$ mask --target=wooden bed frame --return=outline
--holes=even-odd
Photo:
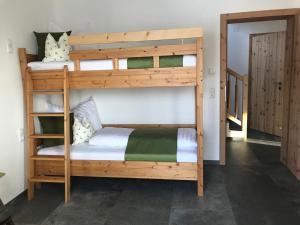
[[[112,177],[123,178],[163,179],[178,180],[190,180],[197,181],[198,196],[203,196],[203,86],[203,36],[201,28],[190,28],[186,29],[157,30],[123,33],[109,33],[96,35],[78,36],[69,36],[70,45],[101,44],[163,40],[179,39],[193,39],[193,44],[162,45],[146,47],[82,50],[75,50],[70,53],[70,57],[75,63],[75,70],[70,72],[66,66],[63,70],[55,70],[33,71],[26,65],[30,62],[37,60],[36,55],[27,54],[25,49],[19,49],[19,55],[24,91],[27,120],[27,147],[28,169],[27,173],[28,183],[28,198],[32,199],[34,195],[35,184],[46,182],[65,183],[65,202],[70,201],[70,176]],[[169,87],[179,87],[188,86],[195,87],[195,110],[196,124],[188,125],[179,124],[143,125],[126,124],[122,125],[108,125],[118,127],[193,127],[197,129],[198,154],[196,163],[158,162],[126,161],[71,160],[69,149],[69,93],[69,89],[124,88]],[[65,132],[63,136],[49,135],[38,135],[34,134],[33,116],[59,116],[61,115],[33,113],[33,94],[64,94],[65,111],[62,115],[65,119]],[[36,148],[41,138],[65,138],[65,157],[41,156],[36,156]],[[159,57],[173,55],[189,55],[192,54],[197,55],[196,67],[185,67],[159,68]],[[154,68],[146,69],[132,69],[122,70],[117,67],[119,58],[142,57],[151,56],[154,60]],[[80,71],[80,60],[90,60],[93,59],[113,59],[113,70],[85,71]]]

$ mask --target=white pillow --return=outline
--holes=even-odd
[[[97,131],[91,139],[90,137],[89,144],[92,145],[101,147],[114,148],[126,148],[128,141],[130,135],[134,129],[126,128],[119,128],[107,127]]]
[[[76,106],[73,108],[74,116],[75,117],[82,123],[83,123],[84,119],[87,119],[90,123],[94,129],[96,131],[102,128],[101,122],[99,116],[96,105],[92,97],[89,97],[88,99],[80,103]]]
[[[81,144],[82,143],[87,142],[94,133],[95,131],[89,122],[85,119],[84,119],[82,124],[75,116],[74,120],[73,129],[73,145]]]
[[[190,150],[197,149],[197,138],[196,129],[192,128],[180,128],[178,129],[177,144],[177,149],[184,150]]]
[[[43,62],[56,62],[69,61],[69,53],[71,49],[71,48],[68,41],[68,35],[65,33],[60,37],[58,42],[56,42],[56,41],[50,33],[47,36],[47,38],[45,44],[45,57],[43,60]]]

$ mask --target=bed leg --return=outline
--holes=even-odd
[[[197,177],[198,175],[197,182],[197,196],[199,197],[203,197],[204,193],[203,188],[203,167],[202,165],[198,165],[198,173]]]
[[[34,183],[29,181],[28,184],[27,196],[29,201],[33,199],[34,197],[35,188],[35,184]]]

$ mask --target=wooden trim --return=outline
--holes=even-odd
[[[254,22],[266,20],[283,19],[289,20],[290,18],[295,16],[300,13],[299,7],[294,9],[289,9],[271,10],[247,12],[223,14],[220,16],[221,24],[220,28],[221,32],[220,49],[220,164],[223,165],[226,163],[226,157],[225,159],[226,151],[226,101],[225,99],[226,91],[227,59],[227,35],[228,37],[227,30],[227,25],[231,23]]]
[[[159,179],[178,180],[197,180],[197,163],[188,163],[166,162],[146,162],[130,161],[126,161],[82,160],[70,160],[71,172],[71,176],[79,176],[102,177],[125,178]],[[64,171],[64,167],[62,163],[58,161],[38,161],[37,164],[38,173],[45,175],[63,175]]]
[[[203,33],[201,28],[197,27],[197,28],[176,29],[160,30],[142,31],[132,32],[110,33],[96,34],[92,35],[78,36],[73,36],[73,35],[69,37],[69,43],[72,45],[104,44],[115,43],[128,42],[151,41],[159,40],[182,39],[195,38],[202,37]]]
[[[293,8],[291,9],[286,9],[266,10],[258,11],[242,12],[234,13],[222,14],[223,19],[227,21],[229,25],[230,24],[233,23],[254,22],[262,21],[279,20],[287,19],[289,17],[299,13],[299,8]]]
[[[291,90],[290,92],[291,86],[291,79],[293,72],[294,47],[294,43],[295,35],[294,36],[295,28],[295,18],[289,18],[287,21],[286,41],[285,60],[285,74],[283,84],[283,114],[282,114],[286,119],[283,120],[282,127],[281,151],[280,158],[282,163],[286,165],[287,163],[288,153],[288,149],[289,145],[288,144],[289,132],[290,110],[290,100]]]
[[[221,32],[220,43],[220,165],[225,165],[226,163],[226,109],[227,102],[226,95],[227,73],[227,22],[226,17],[222,16],[221,14],[221,19],[220,28]]]
[[[166,45],[146,46],[142,47],[122,48],[97,49],[83,50],[75,50],[70,53],[70,60],[81,60],[104,59],[124,58],[137,57],[167,56],[172,55],[187,55],[196,54],[196,44],[184,44],[180,45]]]

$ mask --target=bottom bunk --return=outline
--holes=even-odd
[[[152,128],[143,129],[119,128],[107,127],[100,130],[87,142],[76,145],[72,145],[70,149],[71,169],[71,176],[111,177],[126,178],[164,179],[185,180],[197,180],[197,170],[199,163],[197,163],[197,149],[196,130],[192,128]],[[64,163],[60,161],[46,160],[36,162],[36,172],[39,176],[52,175],[64,175]],[[50,147],[42,148],[37,152],[38,156],[64,156],[64,145]]]

